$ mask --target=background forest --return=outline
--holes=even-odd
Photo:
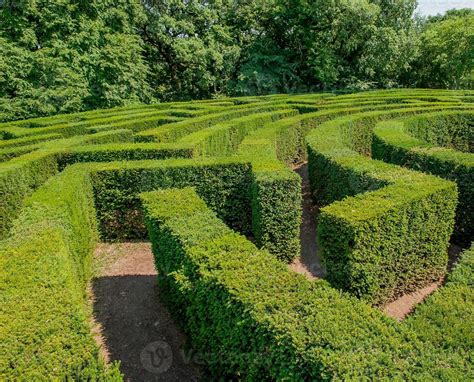
[[[416,0],[192,0],[0,0],[0,121],[144,102],[197,99],[233,95],[259,95],[278,92],[284,93],[344,89],[356,90],[397,87],[473,88],[474,82],[474,10],[450,10],[446,15],[424,18],[415,15]]]

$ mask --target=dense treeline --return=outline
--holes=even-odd
[[[450,11],[446,15],[422,19],[414,17],[415,0],[161,0],[6,0],[0,2],[0,120],[4,120],[159,100],[179,100],[234,95],[263,94],[277,92],[298,92],[334,89],[361,89],[406,86],[450,88],[472,87],[474,62],[474,10]]]

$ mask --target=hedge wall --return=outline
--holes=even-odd
[[[0,149],[19,147],[33,144],[45,141],[48,141],[58,139],[62,137],[60,134],[55,133],[51,134],[37,135],[31,136],[27,136],[22,138],[6,140],[0,140]]]
[[[218,160],[200,160],[171,159],[159,161],[115,162],[91,166],[97,212],[100,223],[101,236],[105,239],[143,238],[146,234],[143,224],[143,218],[140,212],[138,194],[145,191],[149,191],[160,188],[181,187],[194,185],[199,193],[203,197],[213,210],[232,227],[246,233],[250,233],[251,226],[250,217],[250,200],[251,168],[248,162],[240,162],[228,159]]]
[[[34,152],[21,157],[16,158],[0,168],[0,199],[3,201],[0,204],[0,240],[6,238],[14,220],[18,215],[24,198],[29,195],[49,178],[58,172],[57,160],[55,156],[48,153],[40,152]]]
[[[91,184],[86,172],[71,168],[46,183],[28,200],[13,228],[11,236],[0,245],[0,282],[2,290],[0,308],[2,317],[0,355],[0,379],[5,380],[122,380],[116,364],[106,367],[100,358],[98,347],[91,332],[90,310],[84,299],[91,255],[97,236]]]
[[[328,271],[328,280],[335,286],[349,291],[377,305],[440,278],[445,272],[447,261],[447,249],[454,222],[454,212],[457,201],[457,191],[454,183],[414,172],[367,158],[352,150],[346,142],[351,141],[352,145],[362,141],[368,128],[364,121],[370,126],[376,119],[373,112],[353,117],[344,117],[325,123],[308,135],[309,174],[314,197],[319,205],[332,204],[322,209],[318,224],[318,237],[322,250],[322,256]],[[355,130],[354,139],[350,135],[352,130],[359,127],[365,133]]]
[[[336,108],[296,116],[270,122],[245,137],[239,147],[237,154],[237,158],[251,161],[253,170],[252,199],[252,231],[260,248],[265,248],[282,260],[290,262],[301,253],[299,239],[301,216],[301,178],[279,162],[293,163],[305,159],[303,147],[304,137],[308,132],[322,123],[336,116],[349,114],[363,111],[365,108]],[[440,108],[436,104],[433,108]]]
[[[48,179],[59,171],[59,164],[60,154],[69,147],[79,146],[82,144],[104,143],[109,142],[126,141],[132,139],[131,131],[127,130],[119,130],[110,132],[104,132],[92,135],[85,136],[81,136],[49,142],[41,143],[41,149],[15,158],[5,163],[0,166],[0,197],[2,201],[0,205],[0,240],[6,237],[13,221],[17,217],[22,205],[23,199],[28,196]]]
[[[429,141],[426,128],[443,129],[443,143],[466,151],[469,147],[467,122],[457,123],[445,116],[473,109],[466,105],[474,93],[434,91],[400,90],[340,96],[327,95],[271,96],[130,107],[0,124],[0,158],[10,161],[0,164],[1,221],[0,266],[1,309],[0,380],[120,380],[117,366],[105,367],[90,331],[90,309],[84,301],[84,286],[88,279],[90,255],[100,229],[105,239],[135,238],[146,235],[139,193],[146,192],[142,197],[164,295],[189,334],[194,348],[202,355],[211,374],[205,380],[470,380],[474,378],[471,328],[473,323],[472,250],[466,252],[445,285],[401,325],[366,303],[379,304],[445,274],[447,244],[453,224],[456,194],[454,183],[372,160],[360,154],[371,154],[373,127],[382,119],[449,109],[436,125],[426,122],[428,115],[411,119],[410,133]],[[331,283],[364,298],[360,299],[332,288],[326,280],[312,282],[288,269],[287,263],[300,254],[301,178],[286,166],[306,159],[306,134],[308,134],[310,173],[317,202],[329,204],[321,212],[319,233]],[[255,245],[225,225],[248,235]],[[133,143],[137,139],[159,142]]]
[[[99,114],[94,118],[81,119],[77,120],[73,118],[68,119],[64,118],[56,123],[41,123],[37,122],[32,125],[12,124],[5,126],[0,124],[0,131],[9,139],[15,138],[20,139],[29,136],[52,134],[59,134],[63,137],[68,137],[114,129],[131,129],[139,131],[159,126],[163,124],[180,120],[186,117],[192,117],[204,113],[216,112],[218,109],[209,107],[203,111],[199,111],[175,109],[161,110],[156,111],[148,109],[102,116]]]
[[[474,110],[461,112],[445,111],[433,114],[423,115],[405,120],[405,128],[408,133],[422,140],[437,146],[452,148],[464,152],[474,152]]]
[[[465,366],[467,370],[472,367],[472,361],[474,354],[474,314],[474,243],[470,248],[464,251],[454,269],[449,275],[444,286],[433,294],[421,305],[417,308],[414,314],[407,318],[405,324],[418,333],[420,339],[431,343],[438,348],[443,348],[462,355],[466,361]]]
[[[397,164],[433,174],[456,182],[459,189],[459,203],[456,213],[456,223],[453,239],[462,245],[468,246],[474,236],[474,157],[472,153],[455,150],[449,146],[459,149],[468,150],[474,143],[474,134],[471,126],[473,113],[451,111],[425,115],[406,119],[389,121],[378,124],[374,131],[373,156],[384,161]],[[441,148],[436,145],[445,145],[449,147]],[[439,136],[435,137],[435,132],[439,132]]]
[[[297,110],[291,109],[284,109],[268,112],[256,113],[251,115],[233,119],[226,123],[217,124],[190,134],[178,140],[176,144],[185,145],[192,145],[195,155],[204,156],[224,156],[233,154],[246,135],[262,127],[266,124],[290,117],[298,114]]]
[[[142,198],[150,237],[160,277],[160,284],[166,292],[168,302],[190,336],[194,349],[201,353],[210,373],[209,380],[228,380],[236,376],[241,380],[289,380],[294,381],[317,380],[467,380],[474,370],[462,354],[434,347],[430,342],[423,342],[407,327],[385,317],[381,313],[358,300],[336,291],[323,282],[311,282],[290,270],[265,251],[258,250],[252,243],[228,229],[191,189],[176,190],[172,189],[143,194]]]
[[[233,119],[250,115],[255,113],[273,111],[289,107],[284,104],[278,104],[271,102],[265,102],[261,101],[254,104],[244,104],[231,107],[219,112],[210,114],[179,122],[155,129],[151,129],[141,132],[136,135],[136,140],[143,142],[173,142],[189,134],[214,125],[218,123],[227,122]]]

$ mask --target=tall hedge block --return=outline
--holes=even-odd
[[[322,209],[318,224],[318,237],[322,250],[322,256],[327,268],[328,280],[335,286],[351,292],[375,304],[380,304],[442,277],[446,270],[448,245],[454,223],[454,213],[457,202],[457,188],[455,183],[407,170],[362,156],[347,146],[337,120],[318,128],[308,136],[309,173],[315,198],[322,205],[332,203]],[[347,118],[343,118],[341,123],[346,123]]]
[[[2,286],[1,307],[2,324],[0,330],[1,343],[0,360],[0,379],[5,380],[121,380],[121,376],[115,364],[108,368],[100,357],[98,347],[91,332],[89,311],[85,301],[85,289],[92,252],[97,236],[91,184],[87,172],[72,168],[51,179],[27,200],[21,213],[12,230],[11,236],[0,245],[0,282]]]
[[[468,150],[474,143],[474,130],[468,128],[468,123],[472,124],[474,114],[465,112],[455,112],[451,111],[415,117],[407,119],[393,120],[378,124],[374,130],[373,153],[374,157],[392,163],[433,174],[456,182],[459,190],[459,202],[456,214],[456,223],[453,237],[456,242],[467,247],[474,236],[474,154],[453,149],[453,147]],[[436,139],[435,136],[439,130],[439,135]],[[446,145],[446,147],[437,145]]]
[[[301,205],[302,201],[301,194],[301,178],[294,173],[287,171],[269,173],[259,172],[254,175],[251,190],[252,214],[252,231],[256,239],[256,243],[260,248],[264,248],[285,262],[290,262],[299,255],[301,247],[299,235],[302,210]]]

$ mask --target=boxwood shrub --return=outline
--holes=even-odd
[[[374,157],[382,160],[440,176],[456,182],[459,189],[459,202],[456,214],[456,223],[453,239],[458,243],[465,246],[469,245],[474,235],[474,212],[472,207],[474,203],[474,155],[471,151],[474,144],[474,113],[449,111],[384,122],[377,125],[374,131],[373,152]]]
[[[25,202],[25,206],[15,223],[9,238],[0,244],[0,284],[2,289],[0,306],[2,321],[0,328],[0,379],[5,381],[22,380],[122,380],[116,364],[107,367],[99,355],[98,347],[91,332],[90,310],[85,301],[85,287],[88,276],[91,255],[97,236],[91,184],[87,172],[72,168],[52,178]]]
[[[363,302],[333,289],[324,281],[312,282],[290,270],[266,251],[259,250],[243,237],[229,230],[205,204],[191,188],[163,190],[142,194],[143,207],[159,274],[160,285],[166,293],[167,301],[189,335],[193,346],[202,357],[210,374],[206,378],[212,380],[229,380],[237,376],[242,380],[289,380],[294,381],[317,380],[467,380],[473,371],[466,355],[420,339],[409,327],[386,317]]]
[[[143,238],[146,234],[143,223],[143,218],[140,212],[139,193],[160,188],[181,187],[194,185],[200,194],[209,205],[228,224],[232,227],[246,233],[250,233],[251,226],[250,217],[250,201],[251,167],[248,162],[225,159],[220,160],[210,159],[197,160],[175,159],[158,161],[113,162],[96,165],[90,165],[94,187],[95,199],[101,234],[104,239],[113,240],[129,238]]]
[[[227,108],[222,111],[170,124],[158,128],[146,130],[141,132],[136,135],[136,140],[144,142],[173,142],[189,134],[214,125],[218,123],[228,122],[233,119],[250,115],[255,113],[272,111],[276,110],[283,109],[285,105],[272,102],[259,101],[254,104],[245,104]]]
[[[132,139],[131,131],[127,130],[115,130],[117,131],[104,132],[85,136],[81,136],[49,142],[42,143],[38,150],[16,157],[0,166],[0,197],[2,201],[0,205],[0,239],[5,238],[10,228],[13,221],[17,216],[22,206],[23,199],[28,196],[48,179],[59,172],[60,166],[59,161],[62,153],[69,147],[79,146],[83,144],[104,143],[108,142],[129,141]]]
[[[472,361],[474,353],[474,333],[472,329],[474,325],[474,244],[463,252],[453,270],[448,276],[445,285],[428,298],[425,302],[417,307],[414,314],[407,318],[405,324],[418,333],[419,337],[424,341],[428,341],[437,347],[461,354],[466,360],[466,370],[472,367]]]
[[[144,238],[142,203],[159,273],[159,281],[165,297],[210,371],[204,380],[471,380],[474,374],[471,331],[473,306],[472,251],[466,251],[445,285],[401,325],[372,307],[445,274],[446,250],[454,216],[456,185],[451,182],[371,160],[372,133],[377,121],[434,110],[465,111],[472,92],[395,90],[344,95],[282,95],[129,107],[0,124],[0,136],[5,140],[0,157],[10,161],[0,164],[1,217],[0,272],[2,323],[0,327],[0,380],[121,380],[117,365],[105,366],[90,331],[90,310],[84,299],[92,251],[100,231],[105,239]],[[323,206],[318,232],[324,255],[331,270],[329,281],[310,281],[290,270],[286,264],[300,254],[301,178],[287,167],[306,158],[305,137],[308,133],[310,172],[315,199]],[[430,124],[419,118],[411,126],[410,134],[437,145],[430,136],[421,135]],[[447,133],[465,137],[466,128],[453,124]],[[446,142],[466,151],[465,138]],[[435,128],[445,129],[447,120],[440,119]],[[332,288],[331,284],[353,292],[348,293]],[[134,143],[135,139],[156,141]]]
[[[454,212],[457,202],[457,189],[455,183],[408,170],[368,158],[355,151],[359,142],[364,152],[367,133],[376,120],[382,118],[383,112],[370,112],[353,116],[342,117],[323,124],[308,135],[309,174],[314,198],[322,208],[318,224],[318,239],[322,249],[321,253],[328,270],[328,280],[335,286],[349,291],[375,304],[380,304],[440,278],[446,270],[448,245],[454,223]],[[395,110],[387,114],[394,115]]]

